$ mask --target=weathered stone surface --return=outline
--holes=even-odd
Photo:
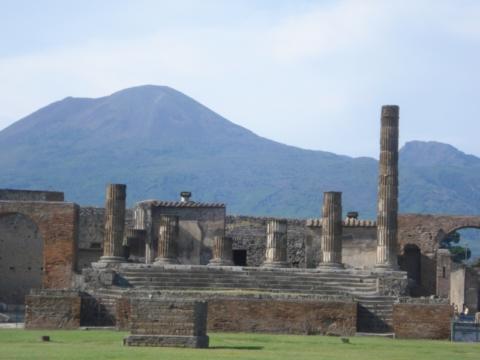
[[[209,301],[208,329],[214,331],[255,332],[301,334],[343,335],[348,336],[354,335],[356,331],[357,311],[357,306],[356,302],[302,300],[254,299],[214,299]]]
[[[144,346],[167,347],[177,347],[200,348],[208,348],[209,342],[209,336],[182,336],[160,335],[131,335],[124,338],[124,345],[129,346]]]
[[[263,264],[264,267],[287,267],[287,221],[285,220],[273,219],[275,220],[270,220],[267,224],[267,229],[266,236],[267,242],[265,256],[265,261]]]
[[[246,250],[247,254],[247,266],[261,266],[265,259],[265,254],[267,245],[266,236],[268,222],[276,219],[272,218],[247,216],[226,216],[226,235],[232,237],[233,241],[233,250]],[[305,267],[305,247],[308,230],[305,226],[306,221],[297,219],[287,219],[287,262],[290,267]]]
[[[132,298],[116,304],[124,307],[121,314],[128,316],[129,327],[132,335],[125,339],[125,344],[137,346],[179,346],[202,347],[208,346],[208,337],[206,336],[207,324],[207,303],[200,301],[170,300],[163,300],[143,298]]]
[[[233,266],[232,255],[232,245],[233,241],[231,237],[219,236],[215,236],[214,239],[213,246],[212,250],[213,256],[209,263],[210,266]]]
[[[397,338],[424,339],[448,339],[450,336],[450,322],[453,316],[453,306],[446,304],[425,304],[402,303],[398,304],[394,304],[393,311],[393,328]]]
[[[135,229],[146,229],[146,262],[150,263],[154,262],[157,256],[158,240],[160,221],[161,216],[165,215],[178,216],[179,220],[179,233],[176,250],[176,257],[180,263],[189,264],[206,265],[212,257],[212,249],[215,236],[221,236],[225,235],[225,215],[226,209],[224,204],[204,203],[191,201],[187,202],[163,201],[149,200],[137,203],[135,207]]]
[[[377,268],[395,269],[398,267],[397,262],[397,233],[398,199],[398,148],[399,126],[399,110],[398,106],[382,106],[381,123],[380,153],[379,170],[378,197],[377,222]]]
[[[173,264],[178,263],[177,256],[177,243],[179,231],[179,220],[178,216],[165,215],[160,218],[159,232],[158,239],[158,256],[155,260],[155,264],[159,265],[166,264]]]
[[[69,291],[53,290],[47,291],[43,290],[32,294],[26,297],[25,317],[25,328],[30,329],[75,329],[80,326],[81,312],[81,297],[79,293],[74,291]]]
[[[325,192],[322,211],[323,218],[322,219],[321,254],[322,261],[318,266],[337,267],[342,267],[342,215],[341,192]]]
[[[50,191],[24,190],[12,189],[0,189],[0,200],[15,201],[40,201],[63,202],[64,200],[64,192]]]
[[[105,217],[105,230],[103,246],[104,254],[100,260],[103,262],[120,262],[125,260],[122,253],[123,240],[124,236],[126,197],[126,185],[122,184],[108,184],[106,194]]]
[[[0,216],[8,214],[14,214],[16,213],[24,215],[30,219],[37,225],[40,235],[43,240],[43,273],[42,280],[44,288],[66,288],[70,287],[73,275],[74,268],[76,261],[76,255],[79,207],[72,203],[45,201],[0,201]]]
[[[386,272],[378,274],[377,281],[377,291],[380,295],[387,296],[403,296],[408,295],[408,281],[406,272],[396,271],[386,271]]]

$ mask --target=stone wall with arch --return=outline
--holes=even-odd
[[[38,233],[43,242],[43,254],[37,254],[41,258],[43,271],[42,276],[42,288],[69,288],[71,285],[75,267],[78,232],[78,225],[79,209],[78,205],[71,203],[51,201],[1,201],[0,203],[0,217],[11,216],[16,214],[20,214],[29,219],[35,224],[38,229]],[[22,250],[28,253],[32,253],[33,249],[27,248]]]

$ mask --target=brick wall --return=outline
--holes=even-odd
[[[81,297],[77,292],[64,291],[46,292],[44,291],[34,295],[29,295],[26,297],[25,320],[25,328],[30,329],[76,329],[80,326],[81,310]]]
[[[353,302],[327,301],[285,300],[259,299],[216,299],[208,301],[208,331],[256,332],[298,334],[322,334],[351,336],[356,333],[357,304]]]
[[[130,299],[129,320],[129,326],[132,334],[153,335],[205,336],[206,335],[207,303],[199,301],[170,300],[134,299]]]
[[[448,339],[450,336],[450,322],[453,315],[453,306],[446,304],[417,304],[401,303],[393,305],[393,330],[398,338],[425,339]]]
[[[43,271],[42,282],[44,288],[56,288],[61,289],[70,287],[76,262],[76,251],[78,235],[78,217],[79,209],[77,205],[72,203],[54,202],[0,201],[0,215],[20,213],[31,219],[38,227],[43,242]]]

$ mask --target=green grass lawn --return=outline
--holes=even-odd
[[[97,360],[102,359],[186,359],[190,360],[201,359],[287,359],[291,360],[314,359],[352,359],[356,360],[393,359],[406,359],[410,360],[431,359],[437,360],[480,359],[480,344],[452,343],[445,341],[400,340],[380,338],[351,337],[350,344],[343,344],[338,337],[251,334],[238,333],[236,334],[210,333],[210,349],[200,349],[123,347],[122,338],[128,333],[111,331],[46,331],[18,330],[0,330],[0,359],[23,359],[27,360],[46,359],[51,360],[60,359],[64,360],[87,359]],[[40,335],[48,335],[52,338],[50,343],[41,343]]]

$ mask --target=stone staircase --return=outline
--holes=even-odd
[[[339,295],[368,296],[377,294],[377,284],[375,275],[365,271],[350,270],[332,271],[314,271],[294,269],[278,269],[246,268],[191,266],[147,266],[142,268],[134,267],[126,267],[119,270],[124,285],[136,289],[147,289],[156,291],[165,290],[220,290],[266,291],[271,292],[312,294],[321,295]]]
[[[388,333],[392,332],[393,312],[393,304],[397,298],[389,296],[356,296],[355,298],[358,303],[357,324],[357,331],[363,333]]]
[[[193,297],[207,298],[220,293],[242,296],[249,292],[293,296],[312,297],[333,297],[338,296],[349,297],[358,303],[357,329],[358,333],[377,334],[391,333],[393,307],[396,297],[392,296],[381,296],[377,289],[377,275],[369,271],[361,270],[275,269],[240,267],[212,267],[189,265],[168,265],[162,266],[140,265],[121,266],[117,271],[118,277],[115,286],[95,290],[95,296],[98,315],[94,313],[93,318],[103,319],[99,322],[104,325],[113,325],[114,321],[116,301],[122,294],[136,292],[148,294],[149,292],[176,297],[188,296]]]

